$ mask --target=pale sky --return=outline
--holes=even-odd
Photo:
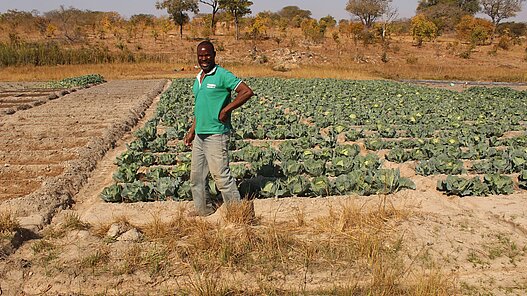
[[[23,11],[29,11],[36,10],[40,12],[45,12],[56,9],[63,5],[67,8],[71,6],[82,10],[103,11],[115,11],[126,17],[141,13],[152,14],[159,16],[166,14],[164,11],[155,9],[155,5],[156,1],[146,0],[71,0],[0,0],[0,13],[6,12],[9,9],[15,9]],[[318,18],[328,15],[332,15],[336,20],[345,19],[350,19],[351,15],[344,9],[348,0],[288,0],[284,1],[272,0],[252,0],[254,4],[251,8],[254,14],[265,10],[269,10],[274,12],[280,10],[283,6],[295,5],[303,9],[311,10],[313,17]],[[393,0],[392,6],[398,9],[399,18],[408,18],[414,15],[418,0]],[[524,9],[513,19],[504,20],[527,22],[527,8],[524,4]],[[200,6],[201,12],[206,13],[210,13],[210,7],[202,4]]]

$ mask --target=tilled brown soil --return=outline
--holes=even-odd
[[[80,88],[63,89],[61,88],[49,88],[43,87],[42,83],[26,83],[15,82],[11,83],[0,83],[0,117],[13,114],[18,111],[25,110],[45,104],[49,101],[54,100],[60,97],[79,90]]]
[[[112,148],[117,140],[134,126],[166,84],[167,80],[115,81],[69,93],[27,110],[19,110],[14,114],[0,116],[0,201],[3,209],[7,209],[19,217],[22,223],[34,224],[34,221],[48,221],[56,210],[67,206],[86,180],[98,161],[108,149]],[[13,101],[26,102],[34,85],[30,84],[4,84],[0,88],[0,92],[4,93],[1,104]],[[33,94],[38,97],[48,95],[44,90],[33,90]],[[43,225],[34,225],[37,229]],[[32,217],[27,221],[24,217]]]

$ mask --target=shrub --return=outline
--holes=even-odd
[[[497,54],[498,46],[496,45],[492,47],[493,48],[486,53],[490,56],[497,56]]]
[[[370,30],[363,30],[359,36],[359,38],[363,43],[366,46],[370,44],[374,44],[376,41],[376,36],[374,32]]]
[[[456,27],[456,33],[460,39],[475,45],[481,45],[487,43],[491,38],[494,30],[493,24],[489,21],[483,19],[475,18],[469,15],[465,15],[461,20]]]
[[[527,33],[527,24],[523,23],[508,22],[506,23],[502,23],[498,25],[496,29],[496,33],[500,35],[504,35],[506,34],[511,36],[512,37],[518,37],[525,36]]]
[[[512,44],[512,40],[509,35],[505,35],[501,36],[497,44],[498,48],[505,50],[509,50],[511,48]]]
[[[418,58],[414,56],[410,56],[406,57],[406,63],[409,64],[417,64],[418,62]]]
[[[419,14],[412,18],[411,24],[411,30],[413,38],[417,43],[417,46],[422,46],[424,41],[430,41],[436,38],[438,33],[438,29],[436,25],[432,21],[428,20],[424,14]]]
[[[465,50],[460,53],[459,56],[464,59],[469,59],[471,56],[476,46],[472,45]]]
[[[301,29],[303,33],[305,38],[312,41],[317,43],[323,41],[326,28],[325,26],[321,26],[321,24],[314,19],[306,19],[301,22]]]

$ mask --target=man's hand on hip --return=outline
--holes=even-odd
[[[220,122],[225,123],[227,123],[230,116],[229,112],[225,112],[225,109],[222,109],[219,114],[218,118]]]
[[[190,132],[186,134],[184,138],[184,144],[187,146],[192,146],[192,141],[194,140],[195,134],[196,133],[192,133]]]

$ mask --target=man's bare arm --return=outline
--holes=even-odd
[[[184,144],[188,146],[191,146],[192,144],[192,142],[195,136],[195,130],[196,122],[194,117],[194,119],[191,127],[187,133],[184,138]]]
[[[237,95],[235,99],[221,110],[218,119],[224,123],[228,121],[229,116],[232,111],[238,108],[247,102],[254,94],[251,88],[243,82],[241,82],[236,89]]]

